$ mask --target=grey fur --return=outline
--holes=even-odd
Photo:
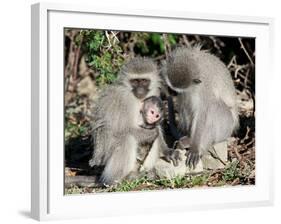
[[[113,184],[122,180],[132,173],[136,172],[137,166],[138,147],[142,144],[148,143],[151,145],[150,150],[143,164],[144,169],[151,170],[159,157],[167,151],[169,151],[163,139],[160,127],[158,126],[153,129],[144,129],[139,126],[139,122],[141,117],[140,111],[142,103],[140,99],[136,98],[132,92],[129,80],[132,78],[145,78],[150,80],[149,92],[146,97],[155,96],[160,96],[160,78],[155,64],[150,59],[134,58],[122,67],[116,83],[103,90],[94,105],[93,116],[93,131],[94,147],[93,156],[89,163],[90,166],[105,166],[100,181],[105,184]]]
[[[232,132],[239,126],[239,122],[237,109],[235,88],[229,72],[225,65],[215,56],[205,51],[200,50],[200,46],[191,48],[179,48],[172,52],[169,56],[166,63],[163,67],[163,76],[169,86],[178,93],[179,115],[179,128],[184,135],[189,135],[191,139],[191,147],[187,154],[187,164],[194,167],[204,152],[209,149],[211,145],[222,141],[231,136]]]
[[[121,69],[120,75],[133,74],[139,74],[139,75],[143,74],[152,73],[157,74],[158,72],[157,66],[156,65],[152,60],[148,58],[142,58],[138,57],[131,59],[129,63],[125,64]]]

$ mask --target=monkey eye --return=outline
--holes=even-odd
[[[201,83],[202,81],[199,79],[193,79],[193,82],[197,84]]]
[[[150,81],[147,79],[142,79],[140,80],[143,86],[144,84],[145,86],[149,85]]]
[[[137,86],[139,81],[137,80],[139,79],[131,79],[130,82],[132,86]]]

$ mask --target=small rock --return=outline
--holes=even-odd
[[[213,146],[207,153],[203,155],[202,159],[200,159],[195,169],[190,169],[190,168],[186,166],[186,150],[177,149],[180,153],[181,161],[179,161],[179,165],[178,166],[174,166],[172,162],[168,162],[161,159],[160,158],[155,167],[156,174],[161,178],[169,178],[169,179],[173,178],[177,176],[184,176],[187,174],[197,173],[201,172],[205,169],[217,169],[224,168],[224,167],[227,162],[227,141],[224,141]]]
[[[224,167],[227,162],[227,141],[223,141],[223,142],[218,143],[211,147],[206,154],[203,155],[202,160],[203,165],[204,169],[219,169],[224,168]]]
[[[203,168],[202,161],[200,160],[195,169],[190,169],[190,168],[186,166],[186,157],[185,155],[186,151],[184,150],[175,149],[178,150],[181,154],[181,161],[179,161],[179,165],[178,166],[174,166],[172,162],[167,162],[161,159],[159,160],[158,161],[155,167],[156,174],[161,178],[167,178],[169,179],[174,178],[177,176],[183,176],[189,173],[195,173],[202,172],[203,170]]]

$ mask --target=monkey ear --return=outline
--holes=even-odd
[[[199,79],[193,79],[193,82],[196,84],[200,84],[202,81]]]

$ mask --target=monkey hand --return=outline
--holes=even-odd
[[[192,169],[196,169],[195,168],[198,163],[200,158],[200,154],[198,150],[195,150],[191,148],[192,149],[187,150],[186,155],[185,153],[186,157],[186,166],[187,166]]]
[[[170,163],[172,160],[172,162],[174,166],[178,166],[179,165],[179,161],[182,161],[181,152],[178,150],[171,149],[167,149],[165,152],[163,157],[161,158],[165,160],[165,161]]]
[[[174,142],[173,148],[176,149],[186,150],[186,149],[190,148],[191,144],[190,143],[190,138],[186,136],[184,136],[182,137],[178,140]]]

